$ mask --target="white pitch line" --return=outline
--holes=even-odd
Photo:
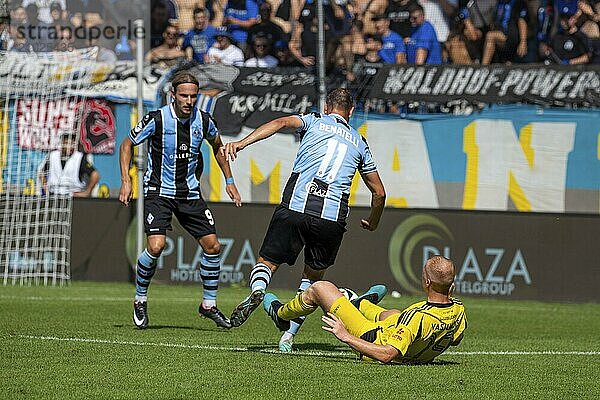
[[[265,353],[279,353],[278,349],[253,349],[246,347],[232,347],[222,346],[200,345],[181,344],[173,343],[124,341],[86,338],[65,338],[50,336],[16,335],[15,337],[34,340],[60,341],[99,344],[105,344],[160,347],[223,351],[235,351],[244,352],[253,351]],[[451,351],[443,353],[443,355],[456,355],[460,356],[481,355],[545,355],[558,356],[571,355],[594,356],[600,355],[600,351],[475,351],[469,352]],[[355,353],[342,351],[338,352],[328,351],[297,351],[291,354],[317,356],[356,357]]]
[[[62,297],[52,297],[30,296],[22,297],[24,296],[14,296],[0,295],[0,300],[17,300],[40,301],[65,301],[69,302],[78,301],[86,302],[87,301],[110,302],[129,302],[133,301],[133,297]],[[190,298],[166,298],[162,297],[162,298],[153,299],[153,302],[189,302],[198,301],[198,299]]]

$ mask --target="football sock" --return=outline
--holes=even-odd
[[[284,335],[288,334],[289,335],[295,336],[305,320],[306,316],[302,316],[291,321],[290,322],[290,327],[284,334]],[[314,281],[304,278],[301,281],[297,291],[297,295],[301,293],[307,289]]]
[[[202,306],[207,309],[216,306],[216,301],[220,272],[220,254],[211,255],[203,253],[201,259],[200,274],[202,279],[203,291],[203,297]]]
[[[266,290],[266,289],[269,284],[271,279],[272,273],[269,267],[263,263],[259,263],[254,266],[251,272],[250,277],[250,283],[251,291],[253,292],[260,289]]]
[[[359,306],[359,310],[369,321],[376,322],[378,321],[378,318],[381,313],[386,310],[386,309],[374,304],[369,301],[365,299],[361,301]]]
[[[277,315],[281,318],[285,320],[291,320],[295,319],[299,317],[308,315],[315,311],[319,306],[315,306],[306,304],[302,298],[303,293],[299,293],[296,297],[289,301],[279,308]]]
[[[148,288],[152,278],[156,271],[157,257],[152,256],[145,248],[138,258],[136,272],[136,300],[141,301],[146,301]]]

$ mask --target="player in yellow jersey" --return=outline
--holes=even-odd
[[[393,362],[418,364],[430,362],[448,348],[459,344],[463,337],[467,323],[463,303],[451,297],[455,273],[453,261],[438,255],[430,258],[423,267],[422,276],[422,285],[428,300],[415,303],[402,311],[393,309],[387,310],[377,305],[385,293],[381,285],[375,286],[362,296],[351,302],[345,297],[333,283],[325,281],[314,282],[307,290],[283,305],[271,292],[264,297],[264,308],[281,331],[287,329],[290,320],[312,313],[320,306],[327,314],[322,317],[324,324],[323,329],[332,333],[340,340],[361,354],[361,358],[379,361],[385,363]]]

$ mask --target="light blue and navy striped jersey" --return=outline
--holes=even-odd
[[[166,105],[158,110],[148,113],[131,131],[129,137],[135,146],[148,139],[148,158],[147,167],[144,178],[144,195],[149,196],[157,195],[168,198],[179,199],[201,199],[200,178],[203,168],[203,159],[201,151],[201,146],[204,139],[213,140],[219,135],[214,121],[209,114],[195,107],[189,119],[185,120],[178,119],[172,106]]]
[[[302,137],[291,175],[284,190],[281,204],[289,209],[333,221],[344,222],[349,212],[348,202],[351,183],[356,171],[365,174],[376,171],[377,169],[366,140],[339,115],[312,113],[299,117],[303,125],[298,131]]]

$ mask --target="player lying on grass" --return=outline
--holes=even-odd
[[[428,363],[451,346],[459,345],[467,325],[463,303],[450,297],[453,287],[455,269],[452,261],[439,255],[429,259],[423,268],[422,275],[422,286],[427,296],[427,300],[415,303],[402,311],[393,309],[387,310],[377,305],[386,293],[385,285],[374,286],[365,294],[350,302],[333,283],[325,281],[314,282],[307,290],[283,305],[271,292],[264,297],[264,308],[280,330],[288,329],[290,320],[312,313],[320,306],[326,313],[322,318],[325,324],[324,329],[332,333],[341,341],[360,353],[361,358],[386,363]]]

